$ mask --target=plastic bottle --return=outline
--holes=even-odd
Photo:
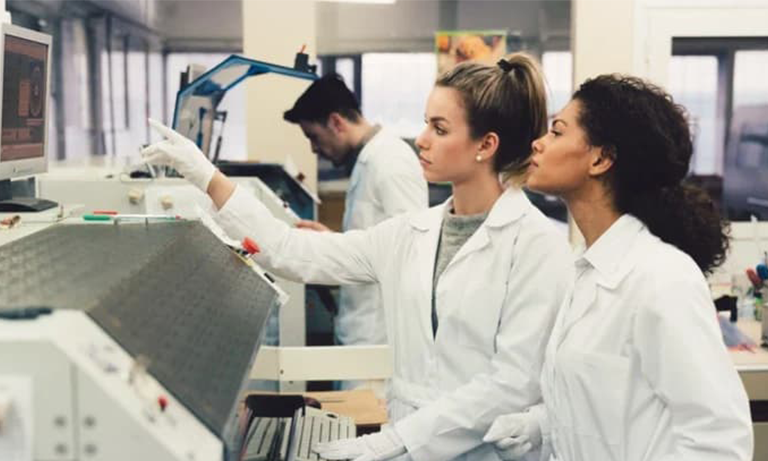
[[[747,295],[740,297],[738,303],[738,320],[743,320],[748,321],[755,320],[755,298],[751,294],[747,294]]]

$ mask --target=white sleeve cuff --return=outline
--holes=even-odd
[[[538,423],[541,434],[540,461],[549,461],[552,453],[551,436],[551,427],[548,420],[548,415],[546,407],[543,403],[531,407],[527,410],[535,420]]]

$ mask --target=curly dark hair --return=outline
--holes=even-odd
[[[705,274],[723,263],[729,244],[729,223],[723,219],[707,193],[685,180],[693,150],[685,108],[674,103],[672,97],[659,87],[635,77],[614,74],[598,76],[583,83],[572,98],[580,103],[579,123],[586,132],[588,142],[593,146],[601,147],[613,158],[614,164],[606,178],[613,195],[614,205],[619,212],[632,214],[642,221],[652,233],[690,255]]]

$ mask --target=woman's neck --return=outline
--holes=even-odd
[[[564,198],[568,209],[576,224],[585,239],[587,249],[620,218],[621,214],[614,208],[611,196],[601,186],[587,191],[583,191]]]
[[[488,176],[482,176],[463,182],[453,184],[453,212],[457,215],[472,215],[486,213],[491,209],[498,198],[503,192],[503,187],[495,174]]]

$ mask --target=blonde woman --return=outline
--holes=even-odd
[[[217,220],[233,238],[252,237],[262,249],[256,262],[285,277],[312,283],[347,284],[376,282],[380,284],[389,340],[394,352],[394,372],[388,404],[392,425],[378,433],[315,447],[324,458],[383,460],[404,454],[416,460],[498,460],[494,447],[482,443],[482,437],[496,416],[525,409],[541,400],[538,378],[545,346],[573,268],[566,240],[530,202],[519,187],[529,163],[531,142],[546,130],[545,95],[541,75],[535,62],[525,54],[516,54],[496,65],[463,64],[439,78],[427,102],[424,130],[417,140],[420,161],[427,181],[450,181],[454,196],[440,206],[391,218],[370,229],[336,233],[318,233],[294,229],[272,217],[263,205],[216,170],[190,141],[163,127],[156,127],[167,139],[144,150],[149,162],[171,165],[209,194],[218,208]]]

